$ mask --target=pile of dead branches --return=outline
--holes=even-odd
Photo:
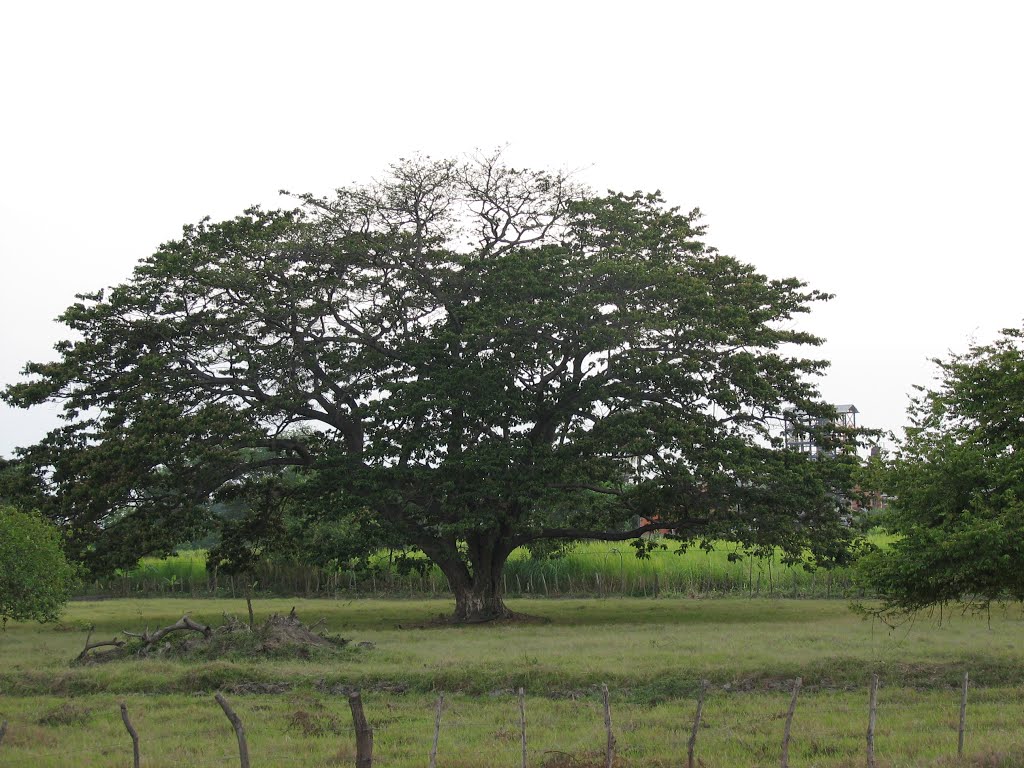
[[[298,658],[310,658],[314,650],[327,650],[340,648],[348,644],[348,640],[318,633],[323,619],[308,627],[300,621],[294,609],[287,615],[271,614],[263,624],[256,624],[250,614],[249,624],[225,614],[223,625],[214,627],[196,622],[187,614],[173,624],[150,631],[135,632],[122,630],[125,639],[116,636],[109,640],[92,642],[93,628],[89,630],[84,647],[72,664],[90,664],[130,658],[160,657],[197,658],[217,658],[227,656],[294,656]]]

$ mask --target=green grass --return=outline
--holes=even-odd
[[[800,565],[785,565],[778,553],[770,557],[745,556],[736,561],[737,545],[718,541],[711,553],[692,547],[680,555],[670,543],[668,549],[654,551],[648,559],[636,559],[632,546],[593,542],[576,544],[566,556],[550,559],[533,559],[525,549],[516,550],[510,558],[503,578],[506,594],[521,596],[601,596],[612,595],[642,597],[670,594],[690,596],[712,596],[727,595],[849,598],[855,595],[850,572],[846,568],[809,572]],[[146,596],[180,594],[235,597],[245,594],[245,581],[255,582],[257,593],[274,595],[337,596],[366,596],[439,595],[449,593],[445,579],[435,565],[423,573],[401,574],[392,567],[388,552],[378,554],[370,571],[320,568],[276,563],[258,564],[251,578],[209,575],[205,570],[206,552],[194,549],[163,559],[146,558],[133,570],[85,586],[84,595]],[[888,539],[876,534],[870,540],[883,546]]]
[[[703,678],[711,682],[697,751],[706,766],[777,765],[782,721],[794,677],[805,680],[794,723],[792,766],[862,766],[868,682],[874,672],[882,677],[877,744],[881,766],[954,765],[959,684],[965,669],[972,673],[967,749],[976,759],[963,765],[1023,765],[1024,673],[1024,623],[1018,607],[985,617],[954,615],[939,626],[928,618],[894,632],[852,615],[842,601],[758,599],[525,599],[509,601],[512,608],[546,621],[453,628],[423,628],[429,620],[452,609],[451,600],[255,600],[256,618],[293,607],[307,622],[325,616],[327,631],[376,646],[312,661],[280,660],[187,661],[154,659],[81,667],[67,664],[81,649],[88,625],[95,624],[94,640],[128,629],[169,624],[190,609],[195,619],[220,623],[223,612],[245,616],[244,600],[163,599],[74,602],[60,626],[12,624],[0,638],[0,718],[11,722],[8,737],[0,747],[0,766],[80,765],[89,768],[125,763],[131,747],[116,705],[123,698],[142,736],[144,766],[227,765],[236,760],[231,729],[211,695],[224,689],[248,727],[254,766],[352,764],[351,724],[344,692],[361,687],[381,766],[424,766],[430,743],[436,694],[446,692],[439,766],[518,766],[518,713],[514,690],[526,689],[532,766],[601,765],[600,683],[609,684],[621,766],[683,765],[696,692]],[[261,685],[283,693],[254,695]]]
[[[218,624],[224,612],[245,617],[244,600],[165,599],[74,602],[58,627],[12,624],[2,638],[4,663],[0,671],[0,691],[28,694],[105,692],[208,691],[223,683],[286,679],[311,688],[317,679],[370,686],[400,682],[412,691],[462,691],[475,694],[521,686],[537,686],[553,692],[569,692],[606,682],[640,700],[692,694],[701,678],[743,689],[772,688],[801,674],[808,686],[861,687],[872,672],[914,687],[956,686],[968,667],[984,685],[1024,684],[1024,623],[1018,610],[999,611],[990,618],[955,615],[938,628],[926,618],[895,632],[851,614],[844,602],[770,599],[512,599],[511,608],[547,622],[421,629],[425,623],[452,611],[451,600],[254,600],[257,618],[294,607],[307,622],[324,617],[326,631],[354,640],[374,642],[375,649],[326,663],[265,661],[188,663],[152,660],[71,669],[65,664],[81,650],[88,625],[95,625],[94,639],[109,637],[126,630],[171,624],[188,610],[196,620]]]
[[[62,768],[72,763],[83,768],[130,764],[131,743],[119,717],[118,703],[124,699],[141,739],[143,763],[147,768],[238,765],[234,734],[212,697],[174,695],[117,697],[100,695],[76,698],[71,704],[85,719],[66,725],[39,724],[56,709],[53,700],[35,697],[19,699],[4,712],[14,725],[0,752],[0,765]],[[246,726],[253,765],[317,768],[354,764],[350,717],[345,698],[304,692],[271,697],[228,696]],[[764,693],[738,695],[715,691],[707,696],[696,754],[707,767],[777,766],[787,695]],[[944,692],[883,691],[880,699],[876,748],[880,766],[953,766],[956,750],[956,698]],[[520,746],[518,705],[513,695],[482,697],[448,695],[443,713],[437,761],[442,768],[518,767]],[[796,709],[790,753],[793,768],[864,766],[865,698],[858,693],[829,692],[803,696]],[[529,759],[532,766],[603,766],[603,716],[597,698],[577,701],[528,696],[526,703]],[[627,701],[612,701],[612,718],[617,740],[617,766],[685,766],[687,737],[695,708],[691,701],[674,701],[651,706]],[[363,701],[374,732],[376,765],[392,768],[425,767],[433,733],[435,697],[367,692]],[[967,753],[976,759],[958,765],[1020,766],[1024,745],[1017,718],[1006,711],[1005,701],[1020,698],[1020,688],[979,692],[971,703]]]

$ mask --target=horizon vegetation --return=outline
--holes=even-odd
[[[743,594],[812,597],[849,597],[856,588],[854,567],[806,569],[803,562],[791,563],[778,548],[769,555],[742,552],[735,542],[711,542],[711,551],[692,546],[680,552],[669,541],[666,548],[651,548],[639,559],[630,545],[601,542],[575,542],[554,557],[535,557],[524,547],[511,553],[504,576],[504,592],[511,595],[578,596],[591,595],[652,596],[673,594],[710,596]],[[450,590],[439,568],[423,558],[423,569],[408,569],[410,555],[383,550],[368,559],[368,566],[327,568],[276,561],[256,563],[246,575],[216,577],[207,568],[207,549],[180,548],[175,554],[163,558],[143,557],[136,567],[84,584],[78,594],[120,596],[186,593],[216,595],[243,594],[247,588],[255,594],[323,596],[337,593],[377,596],[446,593]],[[895,537],[875,528],[864,537],[871,546],[886,548]]]

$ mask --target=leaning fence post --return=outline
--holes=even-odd
[[[874,749],[874,740],[877,709],[877,694],[879,682],[878,675],[873,675],[870,689],[869,706],[869,720],[867,734],[867,764],[868,768],[876,768]]]
[[[244,727],[239,717],[224,698],[221,693],[215,693],[215,699],[222,709],[232,725],[235,731],[238,743],[241,768],[250,768],[248,751]]]
[[[688,768],[694,768],[694,755],[699,726],[701,722],[705,691],[707,686],[707,680],[702,680],[698,696],[697,707],[692,729],[688,744],[688,755],[687,764]]]
[[[439,697],[436,708],[435,725],[432,747],[429,759],[429,768],[436,768],[436,760],[438,748],[440,724],[441,720],[444,698],[443,692]]]
[[[128,716],[127,707],[125,702],[120,702],[120,708],[121,716],[124,724],[133,742],[133,762],[134,768],[140,768],[140,754],[139,737]]]
[[[609,696],[609,691],[606,684],[602,684],[602,688],[604,709],[604,718],[607,737],[606,745],[605,768],[612,768],[614,759],[615,738],[612,729]]]
[[[802,678],[797,677],[794,684],[791,702],[786,717],[782,744],[781,763],[781,768],[788,768],[789,764],[789,744],[791,733],[791,728],[797,702],[798,695],[802,684]]]
[[[349,695],[349,703],[352,714],[356,739],[356,768],[372,768],[373,732],[364,715],[360,693],[356,691]]]
[[[966,711],[969,680],[969,673],[965,671],[962,686],[962,693],[960,705],[958,739],[958,750],[957,752],[958,758],[963,756],[966,725]]]

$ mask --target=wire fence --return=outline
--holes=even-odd
[[[923,700],[905,689],[885,687],[875,675],[861,691],[846,692],[841,707],[821,700],[828,692],[803,690],[801,679],[745,702],[747,709],[735,712],[738,696],[702,682],[690,706],[674,710],[691,713],[666,726],[665,711],[641,704],[615,701],[605,685],[560,705],[570,723],[553,722],[545,698],[529,700],[523,688],[502,692],[500,728],[471,697],[454,704],[442,695],[410,723],[391,715],[394,703],[370,697],[365,710],[359,691],[347,694],[351,720],[337,705],[317,714],[297,712],[288,717],[260,696],[210,697],[191,705],[192,722],[181,722],[172,712],[163,716],[160,697],[135,697],[129,707],[121,701],[119,714],[111,704],[103,729],[65,728],[43,740],[38,724],[13,719],[0,725],[0,766],[127,765],[157,767],[166,765],[221,766],[397,766],[598,766],[609,768],[644,765],[655,751],[661,756],[650,764],[699,766],[740,765],[818,766],[959,765],[1012,766],[1024,765],[1024,745],[1016,732],[1018,718],[1005,701],[997,704],[995,717],[982,689],[980,698],[990,707],[975,726],[971,719],[972,682],[966,673],[958,690],[944,689]],[[170,754],[164,730],[175,730],[179,738]],[[544,725],[534,721],[534,705],[543,712]],[[374,749],[374,731],[387,735]],[[649,742],[652,737],[664,742],[654,751]],[[113,727],[115,719],[125,724],[119,733]],[[192,734],[182,745],[181,735]]]

